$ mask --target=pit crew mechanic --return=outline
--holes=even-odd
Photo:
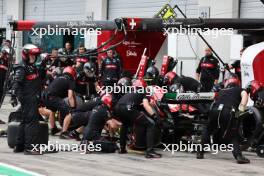
[[[115,107],[115,112],[119,120],[121,121],[122,125],[120,133],[120,153],[127,153],[126,146],[126,137],[128,130],[129,127],[131,127],[136,124],[137,125],[144,126],[146,129],[146,140],[147,138],[146,144],[147,142],[146,158],[160,158],[161,154],[156,153],[153,148],[154,131],[155,123],[154,119],[158,121],[159,118],[157,116],[154,112],[145,93],[131,92],[133,93],[128,93],[121,97]],[[133,82],[133,86],[136,88],[146,88],[147,86],[146,82],[143,80],[137,80]],[[147,116],[143,111],[147,112]]]
[[[216,138],[221,142],[229,143],[233,144],[233,155],[236,160],[238,164],[242,164],[249,163],[250,160],[243,156],[240,148],[241,138],[239,131],[239,127],[240,123],[239,114],[244,111],[248,100],[248,95],[246,91],[240,87],[240,82],[238,76],[233,76],[225,81],[225,88],[220,91],[218,96],[213,104],[209,113],[209,119],[207,127],[203,130],[202,141],[201,143],[204,147],[204,144],[208,144],[210,140],[209,137],[210,135],[215,134]],[[203,149],[198,151],[197,152],[197,159],[204,159],[204,153]]]
[[[120,77],[120,76],[122,69],[122,65],[121,61],[119,57],[115,52],[114,50],[110,50],[108,51],[107,52],[107,57],[102,61],[100,69],[100,73],[102,78],[101,80],[103,85],[106,86],[113,86],[115,82],[116,84],[117,82]]]
[[[202,90],[206,92],[210,92],[212,89],[214,85],[218,83],[219,75],[219,61],[214,57],[210,48],[206,48],[205,51],[205,56],[201,59],[199,64],[196,70],[196,78],[202,85]]]
[[[16,144],[14,150],[15,153],[22,152],[24,151],[24,154],[37,155],[41,154],[39,150],[32,150],[34,144],[39,144],[40,136],[40,127],[39,120],[42,119],[40,115],[38,110],[40,99],[40,94],[42,86],[41,80],[45,78],[45,74],[44,67],[41,63],[39,70],[35,65],[37,57],[40,53],[40,48],[34,45],[30,44],[26,44],[22,50],[22,59],[23,63],[15,69],[15,73],[14,82],[11,91],[11,103],[14,107],[18,104],[17,97],[21,104],[22,114],[22,121],[19,126],[19,130],[17,139]]]
[[[58,77],[52,82],[51,83],[45,91],[43,91],[42,96],[43,102],[47,109],[49,109],[53,112],[59,111],[60,113],[60,124],[63,125],[63,129],[61,135],[62,138],[65,134],[67,137],[67,130],[64,126],[69,124],[63,124],[64,119],[71,115],[72,110],[76,108],[76,99],[74,89],[75,91],[75,86],[76,72],[74,68],[70,67],[66,67],[63,71],[63,75]],[[68,97],[69,105],[64,101],[64,97],[65,98]]]

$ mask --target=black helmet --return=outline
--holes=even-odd
[[[126,77],[124,77],[120,79],[119,80],[117,84],[119,86],[132,86],[132,82],[130,78]]]
[[[96,65],[92,62],[88,62],[84,64],[83,69],[84,72],[87,77],[94,77],[96,72]]]
[[[158,71],[157,67],[153,66],[151,66],[147,69],[146,74],[146,78],[149,79],[156,79],[159,75],[159,69]]]
[[[179,83],[176,83],[172,84],[170,87],[169,85],[169,90],[167,90],[171,93],[182,92],[182,85]]]
[[[120,98],[125,94],[131,91],[132,85],[132,81],[131,79],[127,77],[123,77],[122,79],[121,77],[117,83],[117,85],[121,91],[117,93],[114,93],[114,98],[118,99]]]

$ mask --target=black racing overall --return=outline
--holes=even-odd
[[[220,91],[218,97],[212,105],[209,114],[209,119],[207,128],[203,131],[202,140],[202,145],[207,144],[208,144],[210,139],[210,135],[214,135],[214,141],[215,139],[218,143],[233,144],[233,154],[235,158],[239,155],[241,155],[240,144],[241,140],[241,136],[239,132],[240,121],[235,115],[238,110],[238,107],[240,103],[241,99],[241,93],[242,89],[239,87],[232,87],[230,88],[226,88]]]

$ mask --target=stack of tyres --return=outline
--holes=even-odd
[[[18,117],[14,120],[9,121],[7,131],[7,141],[8,145],[10,148],[14,148],[15,146],[18,133],[19,126],[21,123],[21,122]],[[41,137],[39,139],[38,143],[41,144],[48,144],[49,136],[49,132],[48,125],[47,123],[43,121],[39,121],[40,133]],[[18,115],[17,111],[16,114],[17,115]],[[10,117],[12,114],[11,112]]]

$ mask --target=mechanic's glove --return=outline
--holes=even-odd
[[[246,106],[242,104],[240,104],[238,108],[238,110],[235,114],[236,117],[238,118],[245,112],[246,108]]]
[[[17,96],[13,96],[12,94],[10,102],[13,107],[16,107],[18,105],[18,101],[16,97]]]
[[[121,146],[119,150],[119,154],[126,154],[127,152],[126,147],[122,146]]]

